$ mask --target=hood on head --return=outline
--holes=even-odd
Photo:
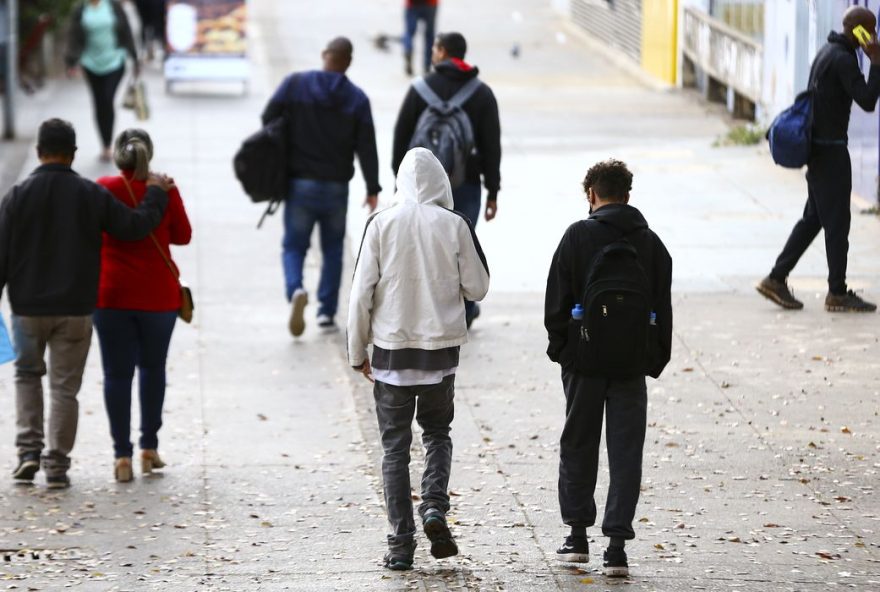
[[[433,204],[449,209],[453,209],[453,201],[451,188],[448,176],[445,170],[433,153],[424,148],[413,148],[407,152],[398,170],[397,183],[397,200],[404,202],[413,202],[421,204]]]

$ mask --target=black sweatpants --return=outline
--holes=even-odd
[[[566,399],[566,419],[560,442],[560,458],[558,491],[562,520],[569,526],[587,527],[595,525],[597,510],[594,497],[597,478],[601,433],[604,413],[606,420],[606,438],[610,477],[602,529],[603,535],[631,540],[635,537],[632,524],[640,492],[643,450],[646,430],[647,396],[644,376],[617,380],[589,377],[563,370],[562,378]]]
[[[123,65],[118,69],[107,74],[99,75],[83,68],[92,96],[95,119],[98,126],[103,148],[109,148],[112,144],[115,115],[114,101],[116,92],[122,79],[125,69]]]
[[[846,145],[822,145],[814,144],[807,170],[808,197],[802,218],[795,225],[770,275],[774,279],[784,281],[822,228],[825,233],[826,253],[829,271],[828,276],[829,293],[842,294],[847,291],[846,277],[848,248],[848,237],[851,221],[850,201],[852,188],[852,177],[850,156]]]

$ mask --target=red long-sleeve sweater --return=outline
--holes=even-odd
[[[176,310],[181,306],[179,285],[150,237],[130,242],[116,239],[105,233],[103,239],[97,308],[105,308],[159,312]],[[168,191],[168,205],[161,222],[153,232],[163,250],[170,257],[170,244],[183,245],[190,243],[192,229],[177,187]],[[108,189],[118,200],[130,207],[134,207],[121,176],[99,178],[97,182]],[[124,176],[129,180],[136,199],[139,204],[146,192],[145,181],[133,180],[131,171],[123,171]]]

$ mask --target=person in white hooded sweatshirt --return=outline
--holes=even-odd
[[[422,428],[426,456],[419,513],[435,559],[456,555],[458,550],[444,518],[449,509],[448,484],[451,466],[452,443],[449,434],[454,412],[454,384],[461,345],[467,342],[464,300],[481,301],[489,288],[489,270],[475,231],[466,217],[452,209],[453,201],[448,176],[435,156],[425,148],[414,148],[407,153],[399,168],[395,204],[368,218],[354,273],[348,320],[348,353],[350,365],[374,383],[374,397],[384,453],[382,466],[386,504],[390,529],[384,567],[394,570],[411,569],[416,542],[409,468],[413,416]],[[372,362],[367,353],[368,343],[373,345]]]

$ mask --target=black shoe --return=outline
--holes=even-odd
[[[466,315],[466,326],[469,330],[474,320],[480,316],[481,311],[479,303],[474,303],[472,315]]]
[[[604,574],[609,577],[627,577],[629,574],[627,556],[623,547],[608,547],[605,551],[603,557]]]
[[[339,328],[335,322],[333,318],[327,315],[317,315],[317,324],[321,333],[327,334],[332,333],[338,332]]]
[[[755,287],[757,291],[771,301],[786,309],[794,310],[803,308],[803,303],[794,297],[786,283],[767,276]]]
[[[875,312],[878,305],[865,301],[851,290],[847,292],[839,295],[828,293],[826,297],[825,304],[826,311],[831,312]]]
[[[407,76],[413,76],[414,73],[412,63],[412,54],[405,54],[404,59],[405,72]]]
[[[32,483],[34,478],[40,467],[40,453],[33,452],[24,454],[19,457],[19,464],[12,474],[15,481],[23,484]]]
[[[556,550],[557,559],[564,562],[577,563],[587,563],[589,560],[589,553],[588,542],[586,538],[575,537],[570,535],[566,537],[563,546]]]
[[[431,543],[431,547],[430,551],[431,555],[437,559],[441,559],[457,555],[458,553],[458,548],[454,540],[442,514],[438,512],[434,512],[426,515],[423,525],[424,531]]]
[[[394,571],[405,571],[413,569],[413,556],[407,556],[393,555],[389,553],[384,558],[383,566],[387,569]]]
[[[69,477],[65,474],[59,475],[47,476],[46,481],[48,489],[66,489],[70,487],[71,483]]]

